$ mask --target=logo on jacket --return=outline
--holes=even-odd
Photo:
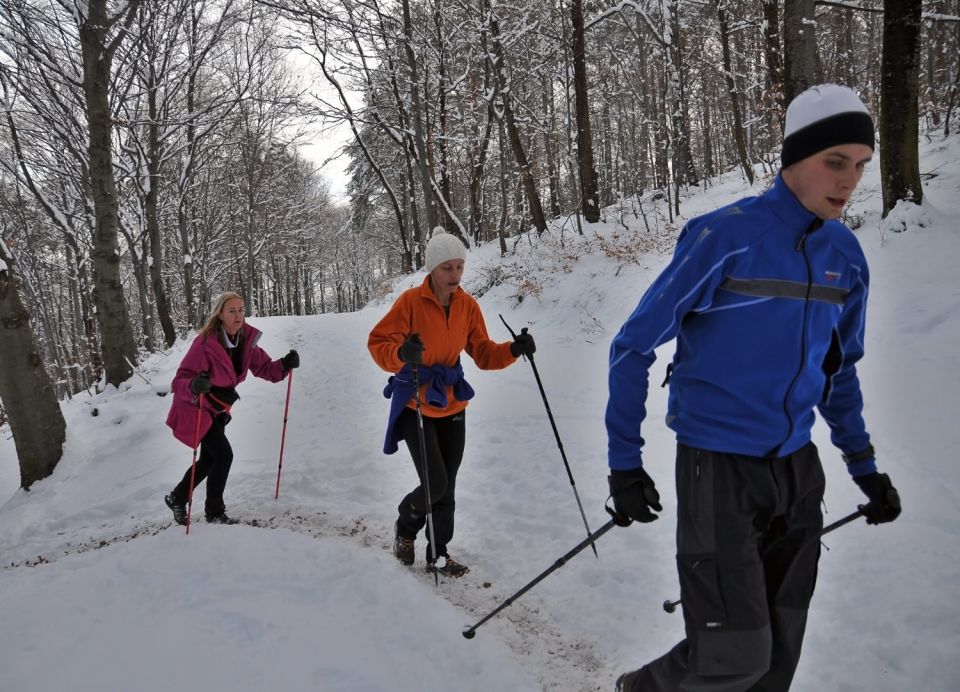
[[[838,282],[842,277],[842,273],[828,270],[824,271],[825,280],[829,282]]]

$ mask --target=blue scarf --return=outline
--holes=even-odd
[[[425,402],[434,407],[444,408],[449,404],[446,390],[446,386],[453,386],[455,399],[459,401],[467,401],[473,398],[475,391],[465,380],[462,366],[459,360],[451,367],[440,365],[427,366],[423,365],[418,366],[418,376],[421,385],[427,385]],[[385,454],[394,454],[398,449],[398,442],[402,438],[397,429],[396,422],[410,400],[416,393],[413,381],[413,372],[411,364],[406,364],[397,374],[390,377],[383,391],[384,398],[391,398],[391,405],[383,450]]]

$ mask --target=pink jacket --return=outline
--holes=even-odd
[[[177,439],[193,449],[197,441],[196,435],[198,396],[190,391],[190,381],[202,371],[208,372],[212,385],[220,387],[234,387],[245,380],[248,371],[261,378],[273,382],[280,382],[287,375],[279,360],[273,360],[257,343],[262,333],[247,323],[242,326],[243,338],[243,351],[241,373],[236,374],[228,352],[221,342],[219,333],[196,337],[182,361],[171,385],[171,390],[173,398],[166,422]],[[213,416],[219,412],[205,398],[203,413],[200,418],[199,440],[203,438],[212,425]]]

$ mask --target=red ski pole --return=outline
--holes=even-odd
[[[188,503],[186,523],[186,535],[189,535],[190,521],[192,506],[192,495],[194,487],[195,479],[197,455],[197,451],[200,444],[200,429],[204,395],[201,392],[198,396],[198,410],[196,419],[195,434],[195,443],[192,454],[191,477],[188,498]]]
[[[283,421],[279,460],[275,494],[275,499],[278,499],[283,456],[285,441],[285,436],[287,425],[290,397],[292,385],[293,373],[292,369],[288,371],[288,383]]]

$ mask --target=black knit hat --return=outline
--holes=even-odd
[[[853,90],[836,84],[825,84],[811,87],[794,98],[787,108],[781,162],[783,168],[833,146],[852,143],[864,144],[874,150],[874,127],[872,118],[863,103]]]

